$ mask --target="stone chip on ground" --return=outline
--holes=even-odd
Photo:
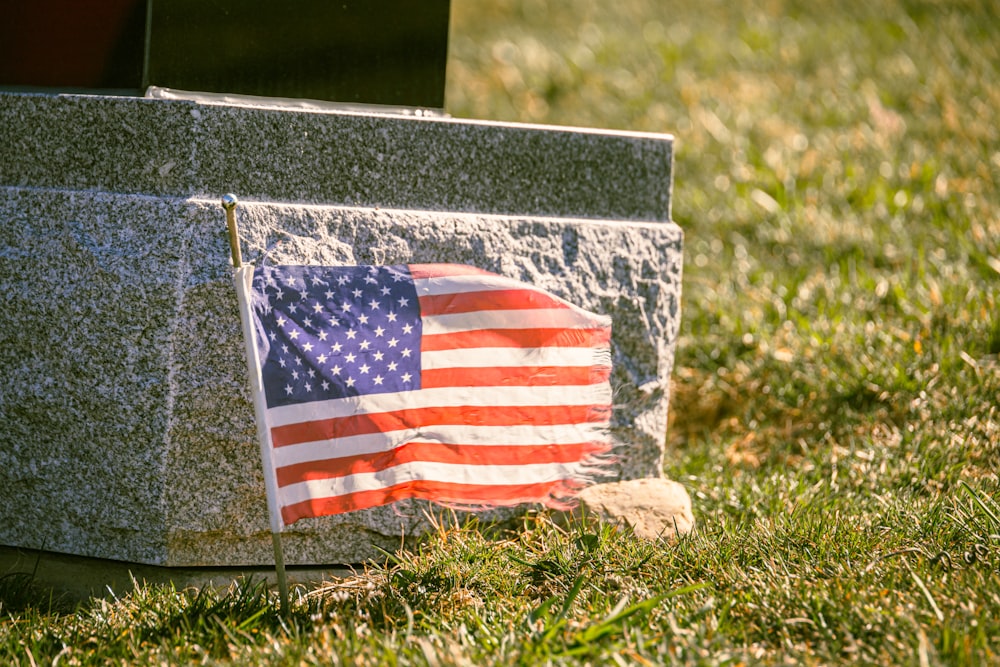
[[[575,513],[598,517],[602,522],[621,523],[630,526],[636,536],[646,540],[675,539],[692,531],[695,522],[690,497],[682,484],[665,478],[646,478],[594,485],[582,491],[579,497],[580,505]]]

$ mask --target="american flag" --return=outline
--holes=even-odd
[[[275,488],[282,526],[302,518],[349,512],[414,497],[457,506],[491,507],[531,502],[560,506],[591,480],[610,447],[610,318],[591,313],[527,284],[468,266],[439,264],[431,265],[322,267],[310,266],[266,266],[254,268],[247,297],[252,310],[263,401],[263,420]]]

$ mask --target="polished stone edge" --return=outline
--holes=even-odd
[[[659,134],[351,112],[300,111],[143,98],[0,92],[0,125],[4,139],[0,185],[144,194],[168,197],[217,196],[233,190],[248,200],[494,214],[664,222],[670,221],[673,136]]]

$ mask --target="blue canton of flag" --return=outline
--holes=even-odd
[[[315,267],[295,266],[265,267],[254,270],[254,306],[260,321],[257,337],[266,403],[269,408],[330,399],[419,389],[421,376],[420,343],[422,328],[418,299],[414,283],[405,267],[387,266],[324,267],[319,273]]]

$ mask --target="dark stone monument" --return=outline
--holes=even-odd
[[[9,88],[45,88],[57,90],[99,90],[140,95],[150,86],[196,91],[443,109],[450,0],[295,0],[294,4],[277,0],[206,2],[202,0],[104,0],[92,3],[75,0],[0,0],[0,85]]]

